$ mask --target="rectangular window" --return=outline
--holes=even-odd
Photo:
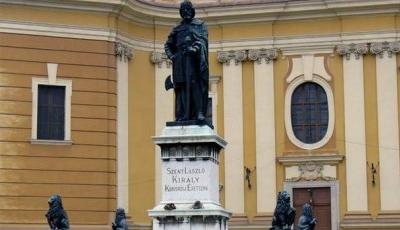
[[[37,139],[52,140],[64,140],[65,136],[65,92],[66,88],[65,86],[43,85],[38,85],[38,102],[37,125]]]

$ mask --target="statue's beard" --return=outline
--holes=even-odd
[[[289,204],[285,203],[281,203],[279,209],[280,210],[284,212],[287,212],[289,210],[290,206]]]

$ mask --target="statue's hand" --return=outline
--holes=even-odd
[[[190,46],[186,49],[186,53],[189,54],[193,55],[193,54],[197,53],[197,49],[192,46]]]
[[[176,54],[175,54],[171,56],[170,59],[171,61],[175,61],[175,60],[177,56]]]
[[[317,221],[316,218],[313,218],[311,222],[312,224],[316,224]]]

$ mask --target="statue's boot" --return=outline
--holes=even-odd
[[[201,112],[200,111],[197,117],[197,120],[202,121],[206,120],[205,119],[205,117],[203,113]]]

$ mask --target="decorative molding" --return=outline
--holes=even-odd
[[[393,54],[400,52],[400,41],[390,42],[384,41],[386,42],[377,42],[371,43],[370,48],[370,52],[373,54],[377,55],[381,58],[383,58],[384,54],[387,53],[389,58],[391,58]]]
[[[159,68],[161,68],[164,61],[166,64],[167,68],[170,68],[172,64],[172,62],[164,52],[157,52],[153,51],[151,54],[150,59],[153,64],[157,64]]]
[[[261,49],[250,49],[248,52],[248,58],[249,60],[257,62],[260,65],[263,58],[267,64],[274,60],[278,57],[278,49],[275,48],[271,49],[267,49],[263,48]]]
[[[168,161],[173,159],[178,160],[193,160],[197,159],[210,160],[218,164],[219,162],[219,156],[218,152],[220,148],[209,144],[199,144],[195,145],[191,144],[182,144],[170,146],[166,146],[161,149],[161,159],[164,161]]]
[[[48,78],[41,78],[32,77],[32,116],[31,139],[31,144],[63,144],[67,145],[72,143],[71,138],[71,106],[72,84],[72,80],[68,80],[57,78],[57,69],[58,65],[53,63],[47,63],[48,73]],[[44,85],[61,86],[65,87],[65,109],[64,132],[64,140],[55,141],[43,140],[37,138],[38,111],[38,103],[39,85]]]
[[[133,50],[129,46],[124,44],[120,42],[116,42],[115,45],[115,55],[122,61],[126,61],[124,62],[130,61],[133,57]]]
[[[217,58],[219,62],[228,65],[230,65],[231,60],[234,60],[236,65],[237,65],[241,62],[245,61],[247,58],[247,54],[246,50],[232,50],[228,51],[218,51],[217,54]]]
[[[209,83],[212,84],[218,84],[221,80],[221,76],[219,75],[210,75],[209,78]]]
[[[385,31],[351,32],[327,34],[322,34],[287,36],[281,36],[271,37],[273,36],[241,39],[229,39],[221,41],[210,42],[209,47],[211,52],[216,52],[223,49],[228,50],[240,50],[266,48],[270,49],[274,47],[281,51],[283,55],[295,55],[309,53],[333,53],[335,46],[344,43],[350,43],[356,41],[360,43],[396,41],[400,34],[397,30],[387,30]],[[0,20],[0,32],[19,34],[70,38],[107,41],[112,42],[118,41],[127,45],[135,50],[163,52],[164,41],[157,41],[145,39],[133,36],[121,31],[117,31],[111,28],[99,28],[83,26],[54,24],[39,22],[32,22],[9,20]]]
[[[313,162],[307,162],[303,164],[298,165],[299,175],[298,177],[289,178],[285,180],[288,182],[309,181],[317,181],[315,180],[329,181],[336,180],[336,178],[323,175],[324,165],[318,162],[319,163]]]
[[[47,140],[35,139],[31,139],[30,143],[32,144],[39,145],[72,145],[72,141],[70,140]]]
[[[292,2],[284,1],[265,1],[257,0],[255,1],[249,1],[249,4],[245,4],[235,1],[214,4],[207,1],[206,5],[196,5],[198,9],[198,16],[208,21],[209,25],[222,24],[229,24],[243,22],[273,22],[277,20],[285,20],[306,19],[339,17],[349,15],[366,15],[388,13],[398,13],[397,1],[391,0],[370,1],[362,0],[325,0],[325,5],[307,1],[296,1]],[[69,0],[58,1],[38,0],[0,0],[0,4],[6,4],[41,7],[41,8],[79,10],[91,12],[100,12],[116,14],[138,23],[154,24],[159,25],[172,25],[179,20],[179,15],[176,14],[179,5],[171,6],[160,5],[147,3],[140,0]],[[154,17],[158,20],[153,21]]]
[[[344,158],[344,155],[339,155],[334,153],[332,154],[324,154],[304,155],[297,155],[299,154],[293,155],[287,155],[279,157],[277,157],[277,161],[282,164],[286,166],[290,166],[299,165],[311,162],[315,162],[321,164],[332,165],[336,165],[340,163]]]
[[[351,54],[354,54],[355,58],[358,60],[360,57],[368,52],[369,48],[367,43],[362,43],[358,44],[352,43],[350,44],[342,44],[337,46],[337,52],[341,55],[346,57],[346,60],[350,60],[351,56]]]
[[[311,71],[311,79],[306,79],[305,74],[299,76],[292,80],[287,87],[285,97],[285,125],[286,133],[290,141],[295,145],[300,148],[310,150],[317,149],[323,146],[328,143],[333,134],[334,127],[335,121],[335,115],[334,100],[333,91],[330,85],[325,78],[318,75]],[[312,82],[317,84],[323,88],[326,94],[328,106],[328,125],[326,133],[322,139],[314,143],[305,143],[298,139],[294,133],[292,123],[291,109],[291,105],[292,95],[297,87],[306,82]]]

